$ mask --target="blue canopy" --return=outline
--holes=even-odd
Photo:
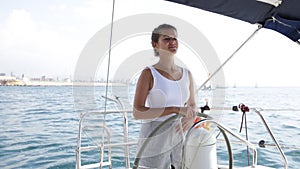
[[[189,6],[216,13],[234,18],[248,22],[253,24],[257,23],[262,25],[265,28],[271,29],[277,31],[294,41],[299,42],[300,36],[300,0],[166,0],[173,2],[188,6]]]

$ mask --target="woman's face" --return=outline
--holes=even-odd
[[[160,56],[165,55],[172,55],[176,54],[178,48],[177,31],[171,28],[165,28],[160,31],[160,35],[158,41],[159,42],[153,42],[153,47],[158,51]]]

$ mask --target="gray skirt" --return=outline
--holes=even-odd
[[[149,138],[148,137],[152,131],[156,130],[159,125],[164,122],[158,121],[154,121],[146,122],[142,123],[140,133],[138,145],[137,152],[139,152],[142,146],[144,146],[144,150],[140,157],[138,168],[141,169],[150,168],[155,169],[153,168],[162,169],[168,169],[172,164],[175,168],[179,168],[181,162],[182,150],[182,143],[184,135],[181,129],[181,125],[180,118],[177,119],[170,121],[164,125],[159,129],[153,137]],[[146,146],[143,145],[145,140],[149,141]]]

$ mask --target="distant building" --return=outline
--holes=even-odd
[[[0,76],[0,81],[15,81],[16,79],[16,77],[8,76]]]
[[[65,82],[69,82],[69,83],[73,81],[69,78],[66,78],[62,81]]]
[[[0,85],[7,85],[11,86],[20,85],[25,85],[23,81],[16,78],[17,77],[11,76],[0,76]]]

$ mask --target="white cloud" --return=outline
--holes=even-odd
[[[17,74],[26,73],[31,75],[51,74],[55,75],[60,74],[72,74],[79,55],[84,46],[93,35],[111,22],[112,6],[113,4],[111,0],[86,0],[88,1],[56,2],[49,2],[43,5],[43,8],[37,8],[43,4],[35,3],[35,7],[23,6],[19,4],[19,8],[13,8],[2,10],[1,16],[7,16],[7,18],[0,17],[0,72],[4,72],[9,73],[11,70]],[[252,85],[257,82],[259,86],[261,83],[268,84],[276,80],[275,84],[281,84],[300,83],[292,79],[287,79],[288,75],[294,75],[299,72],[297,64],[299,61],[298,54],[300,53],[299,48],[288,39],[273,31],[267,30],[261,30],[225,67],[226,78],[231,84],[238,81]],[[229,57],[232,52],[240,45],[255,28],[253,25],[227,17],[202,11],[197,9],[159,0],[116,0],[115,9],[115,16],[114,20],[124,17],[136,14],[151,13],[159,13],[171,15],[183,19],[197,27],[208,39],[212,43],[222,62]],[[240,77],[246,75],[244,79]],[[269,72],[267,75],[263,73]]]
[[[69,69],[73,66],[80,50],[75,38],[69,38],[70,32],[75,32],[76,30],[71,27],[58,25],[34,20],[30,12],[25,10],[12,10],[1,28],[0,35],[1,67],[1,71],[11,71],[19,74],[23,73],[35,75],[39,75],[43,74],[50,75],[59,75],[65,73],[71,74],[73,72],[69,70],[65,70],[65,67],[69,67]]]
[[[35,33],[36,31],[36,25],[32,19],[30,14],[27,11],[23,10],[13,10],[10,14],[3,28],[2,29],[1,34],[2,44],[8,47],[10,47],[17,44],[18,45],[25,45],[29,43],[31,43],[32,39],[31,35]]]

